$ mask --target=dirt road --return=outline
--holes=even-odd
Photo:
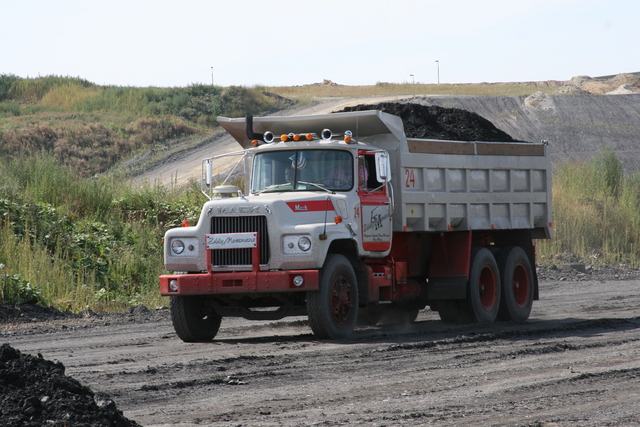
[[[126,416],[145,426],[240,426],[360,425],[375,426],[420,425],[621,426],[640,425],[640,280],[559,280],[545,280],[541,285],[542,299],[535,303],[531,319],[524,325],[505,323],[489,327],[448,325],[440,321],[436,313],[426,310],[419,314],[417,322],[404,328],[387,326],[358,329],[350,341],[337,343],[315,340],[303,318],[274,322],[251,322],[240,319],[224,319],[218,338],[210,344],[185,344],[175,336],[166,309],[146,317],[130,315],[0,325],[0,342],[6,342],[25,353],[37,355],[66,364],[68,374],[95,391],[109,393]]]

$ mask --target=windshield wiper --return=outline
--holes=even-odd
[[[292,187],[292,183],[285,183],[281,184],[277,184],[268,186],[261,190],[252,193],[255,194],[260,194],[260,193],[273,191],[288,186]],[[293,188],[290,188],[286,190],[290,190]]]
[[[335,192],[331,190],[330,190],[323,185],[321,184],[309,182],[300,181],[296,181],[300,184],[310,185],[315,187],[319,189],[327,192],[331,194],[335,194]]]

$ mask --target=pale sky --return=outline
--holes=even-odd
[[[182,87],[197,83],[211,84],[213,66],[213,82],[219,86],[241,85],[290,86],[316,83],[328,79],[343,85],[373,85],[379,82],[437,83],[438,75],[441,83],[512,82],[526,81],[567,80],[577,75],[597,76],[640,71],[640,0],[634,0],[295,0],[0,0],[0,73],[29,77],[52,75],[80,77],[100,85]]]

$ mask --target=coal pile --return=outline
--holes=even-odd
[[[488,120],[475,113],[455,108],[446,108],[438,106],[428,106],[410,103],[394,103],[388,102],[368,105],[363,104],[345,108],[341,112],[372,110],[377,110],[396,115],[402,118],[406,137],[413,138],[434,139],[464,141],[518,142],[509,135],[496,127]]]
[[[65,374],[65,368],[62,363],[49,361],[42,358],[23,354],[6,343],[0,346],[0,425],[9,427],[18,426],[42,426],[125,427],[140,426],[135,422],[127,419],[106,394],[93,392],[87,387]]]

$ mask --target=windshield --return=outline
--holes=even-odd
[[[251,192],[284,191],[317,190],[346,191],[353,189],[353,165],[354,161],[350,152],[338,150],[284,150],[275,152],[266,152],[257,154],[254,159]]]

